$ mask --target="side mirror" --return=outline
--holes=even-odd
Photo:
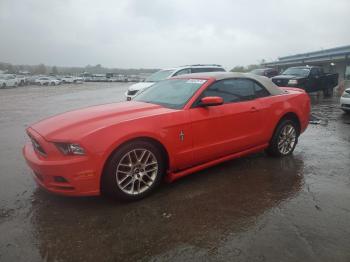
[[[214,96],[207,96],[209,97],[205,97],[200,100],[200,105],[205,107],[208,106],[213,106],[222,105],[223,103],[224,102],[222,97]]]

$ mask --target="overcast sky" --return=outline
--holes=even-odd
[[[171,0],[56,0],[0,0],[0,61],[18,64],[33,64],[44,63],[48,65],[71,66],[80,66],[100,64],[110,67],[131,68],[158,68],[197,63],[219,63],[230,69],[236,65],[246,65],[256,63],[262,59],[275,60],[277,57],[350,44],[350,0]]]

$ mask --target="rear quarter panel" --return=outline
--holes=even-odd
[[[265,141],[269,141],[272,137],[273,133],[279,122],[286,114],[290,113],[294,113],[298,117],[300,124],[301,133],[304,132],[307,127],[309,121],[310,109],[310,101],[309,97],[306,92],[300,89],[292,88],[282,88],[286,92],[283,94],[269,97],[265,100],[261,100],[261,103],[268,103],[268,108],[263,112],[264,126],[265,131],[263,137]]]

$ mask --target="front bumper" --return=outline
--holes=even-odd
[[[340,99],[340,103],[341,109],[345,110],[350,111],[350,98],[341,97]]]
[[[33,171],[33,176],[38,185],[42,188],[50,192],[57,194],[71,196],[91,196],[100,194],[100,186],[98,173],[95,169],[93,162],[86,157],[75,157],[57,160],[49,160],[37,153],[34,149],[31,143],[27,142],[23,149],[23,154],[26,161],[29,166]]]

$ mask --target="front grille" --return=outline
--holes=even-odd
[[[38,142],[37,140],[30,136],[30,137],[34,150],[40,154],[44,156],[46,156],[47,155],[45,151]]]
[[[278,86],[288,86],[289,79],[283,79],[273,78],[272,81]]]
[[[344,108],[350,108],[350,104],[341,104],[341,107]]]
[[[131,96],[135,95],[138,91],[139,90],[129,90],[127,94]]]

